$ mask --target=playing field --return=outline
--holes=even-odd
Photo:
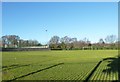
[[[2,55],[3,60],[2,61],[2,76],[3,80],[86,80],[84,81],[91,80],[118,80],[118,67],[117,69],[118,64],[118,60],[117,55],[118,57],[118,51],[116,50],[72,50],[70,51],[30,51],[12,52],[3,52]]]

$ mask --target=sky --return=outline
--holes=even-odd
[[[112,35],[110,34],[117,35],[118,33],[118,3],[116,2],[3,2],[2,5],[2,35],[17,35],[22,39],[28,40],[27,39],[37,40],[41,43],[43,43],[43,44],[48,42],[52,36],[56,35],[60,37],[68,36],[73,38],[75,37],[79,40],[81,40],[85,38],[85,37],[89,39],[92,43],[94,42],[98,42],[100,38],[104,38],[103,39],[108,35]]]

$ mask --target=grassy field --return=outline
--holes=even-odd
[[[118,51],[116,50],[72,50],[70,51],[32,51],[14,52],[3,52],[2,55],[3,60],[2,61],[2,79],[5,80],[87,80],[118,80],[118,76],[117,61]],[[99,64],[101,65],[97,66],[98,64],[101,60],[104,60]]]

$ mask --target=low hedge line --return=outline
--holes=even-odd
[[[67,49],[55,48],[57,49],[52,48],[51,50],[118,50],[118,48],[77,48]]]
[[[51,48],[53,49],[47,48],[0,48],[0,51],[36,51],[49,50],[117,50],[119,48],[85,48],[83,49],[84,48],[79,48],[67,49],[63,49],[59,48],[55,49]]]
[[[36,51],[47,50],[51,50],[48,48],[1,48],[0,51]]]

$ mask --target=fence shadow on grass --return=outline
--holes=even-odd
[[[12,65],[6,66],[2,66],[2,71],[4,71],[17,68],[27,66],[31,65],[29,64],[22,65],[20,64],[14,64]]]
[[[100,64],[107,61],[108,62],[107,66],[110,67],[108,69],[104,69],[103,72],[106,73],[114,72],[118,72],[118,82],[120,82],[120,68],[118,67],[120,63],[120,58],[108,57],[110,58],[104,58],[103,60],[99,61],[95,67],[87,77],[84,82],[89,82],[90,79],[96,70],[98,67],[99,69]],[[93,80],[93,82],[94,82],[94,81]],[[104,81],[103,80],[103,82],[104,82]],[[113,80],[113,82],[114,82],[114,81]],[[116,81],[115,80],[115,82],[116,82]]]
[[[34,71],[27,74],[23,75],[19,77],[14,78],[10,80],[4,82],[9,82],[14,81],[21,78],[34,74],[48,69],[58,66],[63,64],[65,63],[59,63],[54,65],[53,65],[45,68]]]
[[[120,57],[116,58],[111,57],[103,59],[103,63],[104,61],[109,63],[107,64],[108,68],[103,70],[104,73],[108,73],[108,74],[112,72],[114,73],[118,72],[118,78],[119,82],[120,82],[120,67],[119,69],[120,61]]]

